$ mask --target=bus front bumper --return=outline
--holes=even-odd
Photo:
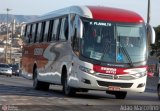
[[[112,91],[112,90],[115,91],[125,91],[129,92],[127,91],[136,92],[143,92],[145,91],[146,83],[147,76],[142,77],[137,79],[129,80],[110,79],[106,79],[98,77],[95,76],[82,71],[80,71],[76,74],[76,78],[75,76],[70,76],[69,81],[69,86],[77,88],[82,88],[90,90],[97,90]]]

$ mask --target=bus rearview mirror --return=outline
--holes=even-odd
[[[155,29],[154,31],[153,26],[152,28],[150,24],[145,25],[147,26],[147,35],[150,42],[150,44],[155,44],[155,38],[156,40],[155,33]]]
[[[78,25],[77,28],[77,37],[82,38],[83,34],[83,24],[81,20],[82,19],[78,19],[77,24]]]

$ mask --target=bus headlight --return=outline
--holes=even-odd
[[[96,72],[94,71],[93,70],[80,65],[79,68],[81,71],[91,74],[94,74]]]
[[[131,75],[137,78],[143,77],[148,73],[144,72],[140,72],[140,73],[133,74]]]

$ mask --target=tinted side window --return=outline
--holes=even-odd
[[[53,25],[52,33],[51,37],[51,41],[57,40],[57,39],[59,35],[60,23],[60,19],[55,19]]]
[[[48,37],[49,27],[50,21],[47,21],[45,24],[44,34],[43,41],[47,41]]]
[[[61,27],[60,40],[68,40],[68,18],[63,18],[62,20]]]
[[[30,27],[32,26],[28,25],[27,26],[27,31],[26,35],[27,37],[30,33]]]
[[[30,34],[31,29],[31,25],[28,25],[27,27],[26,40],[27,43],[30,43],[31,33]]]
[[[27,26],[29,25],[26,25],[25,28],[24,37],[28,36],[27,35]]]
[[[74,51],[78,52],[79,50],[79,38],[75,35],[77,35],[77,29],[75,27],[75,30],[72,42],[72,46]]]
[[[41,36],[42,24],[43,23],[38,23],[37,33],[36,42],[39,42]]]
[[[36,24],[33,24],[32,27],[31,35],[30,42],[31,43],[35,42],[34,41],[36,28]]]
[[[53,26],[54,20],[50,20],[49,29],[47,42],[48,40],[48,42],[51,41],[52,32],[53,30]]]
[[[37,39],[37,35],[38,23],[36,23],[35,33],[34,42],[35,43]]]
[[[27,31],[28,25],[26,25],[25,28],[25,32],[23,37],[23,41],[27,42],[28,37],[27,36]]]
[[[45,22],[42,22],[42,24],[41,29],[42,27],[41,31],[40,40],[39,42],[43,42],[44,38],[44,34],[45,26]]]

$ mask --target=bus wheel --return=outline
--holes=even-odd
[[[48,83],[39,81],[37,78],[37,70],[35,68],[34,73],[33,77],[34,75],[33,80],[33,88],[37,90],[48,90],[49,89],[49,85],[51,84]]]
[[[160,83],[157,88],[157,90],[159,101],[160,99]]]
[[[63,87],[63,91],[66,96],[71,96],[75,95],[76,91],[75,88],[70,87],[68,84],[67,77],[64,78]]]
[[[120,92],[118,90],[115,94],[116,99],[125,99],[126,98],[127,92]]]

